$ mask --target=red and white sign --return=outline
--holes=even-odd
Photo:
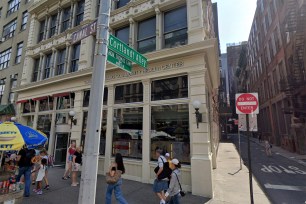
[[[259,112],[259,106],[258,97],[258,93],[245,93],[241,94],[236,94],[236,114],[258,114]]]

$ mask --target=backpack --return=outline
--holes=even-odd
[[[169,162],[167,161],[166,163],[162,157],[160,157],[163,163],[163,169],[162,173],[158,176],[158,180],[161,180],[166,178],[170,178],[172,173],[172,171],[169,166]],[[159,166],[157,166],[154,170],[155,174],[156,172],[156,175],[159,170]]]

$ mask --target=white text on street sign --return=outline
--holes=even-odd
[[[244,93],[240,94],[236,94],[236,114],[258,114],[259,112],[259,106],[258,97],[258,93]]]

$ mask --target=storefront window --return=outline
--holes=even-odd
[[[84,93],[83,103],[83,107],[88,107],[89,105],[90,94],[90,90],[85,90]],[[103,105],[107,105],[108,95],[108,88],[106,87],[105,86],[104,90]]]
[[[187,76],[181,76],[172,78],[165,79],[152,81],[152,92],[151,99],[152,101],[161,100],[165,100],[179,98],[187,98],[188,96],[188,80]]]
[[[102,122],[101,127],[100,144],[100,150],[99,148],[100,155],[105,155],[106,138],[107,118],[107,110],[103,110]],[[84,112],[83,120],[82,135],[81,142],[81,146],[84,147],[85,143],[85,139],[87,131],[87,126],[88,112]]]
[[[118,86],[116,86],[115,91],[115,103],[118,104],[123,103],[142,102],[143,100],[143,86],[141,82],[140,83],[130,84]]]
[[[75,94],[73,93],[68,94],[70,95],[59,97],[57,99],[57,110],[65,109],[69,109],[74,107],[74,102]]]
[[[29,101],[23,104],[23,113],[28,113],[35,112],[35,102],[31,100],[29,100]]]
[[[69,120],[68,122],[69,117],[69,113],[67,112],[65,113],[57,113],[56,116],[56,122],[57,126],[59,124],[68,124]]]
[[[42,132],[47,135],[48,140],[48,142],[50,137],[51,123],[52,116],[51,114],[48,114],[44,115],[39,115],[38,117],[37,126],[37,130],[41,131]],[[48,148],[48,144],[46,144],[45,147]]]
[[[112,152],[114,156],[117,153],[121,153],[125,157],[138,159],[142,159],[142,134],[143,108],[123,108],[114,110],[113,127],[113,150]]]
[[[188,104],[179,104],[177,105],[155,106],[151,108],[151,160],[157,160],[154,150],[155,152],[156,147],[162,148],[166,152],[170,154],[171,158],[177,158],[181,163],[190,164],[190,144],[189,121],[189,113]]]
[[[40,99],[39,107],[39,111],[46,111],[53,110],[53,99],[52,97],[48,97],[48,98],[41,100]]]

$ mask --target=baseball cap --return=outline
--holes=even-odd
[[[172,159],[172,161],[171,161],[174,165],[178,165],[179,164],[179,160],[177,159]]]
[[[166,157],[170,157],[170,154],[168,153],[165,154]]]

